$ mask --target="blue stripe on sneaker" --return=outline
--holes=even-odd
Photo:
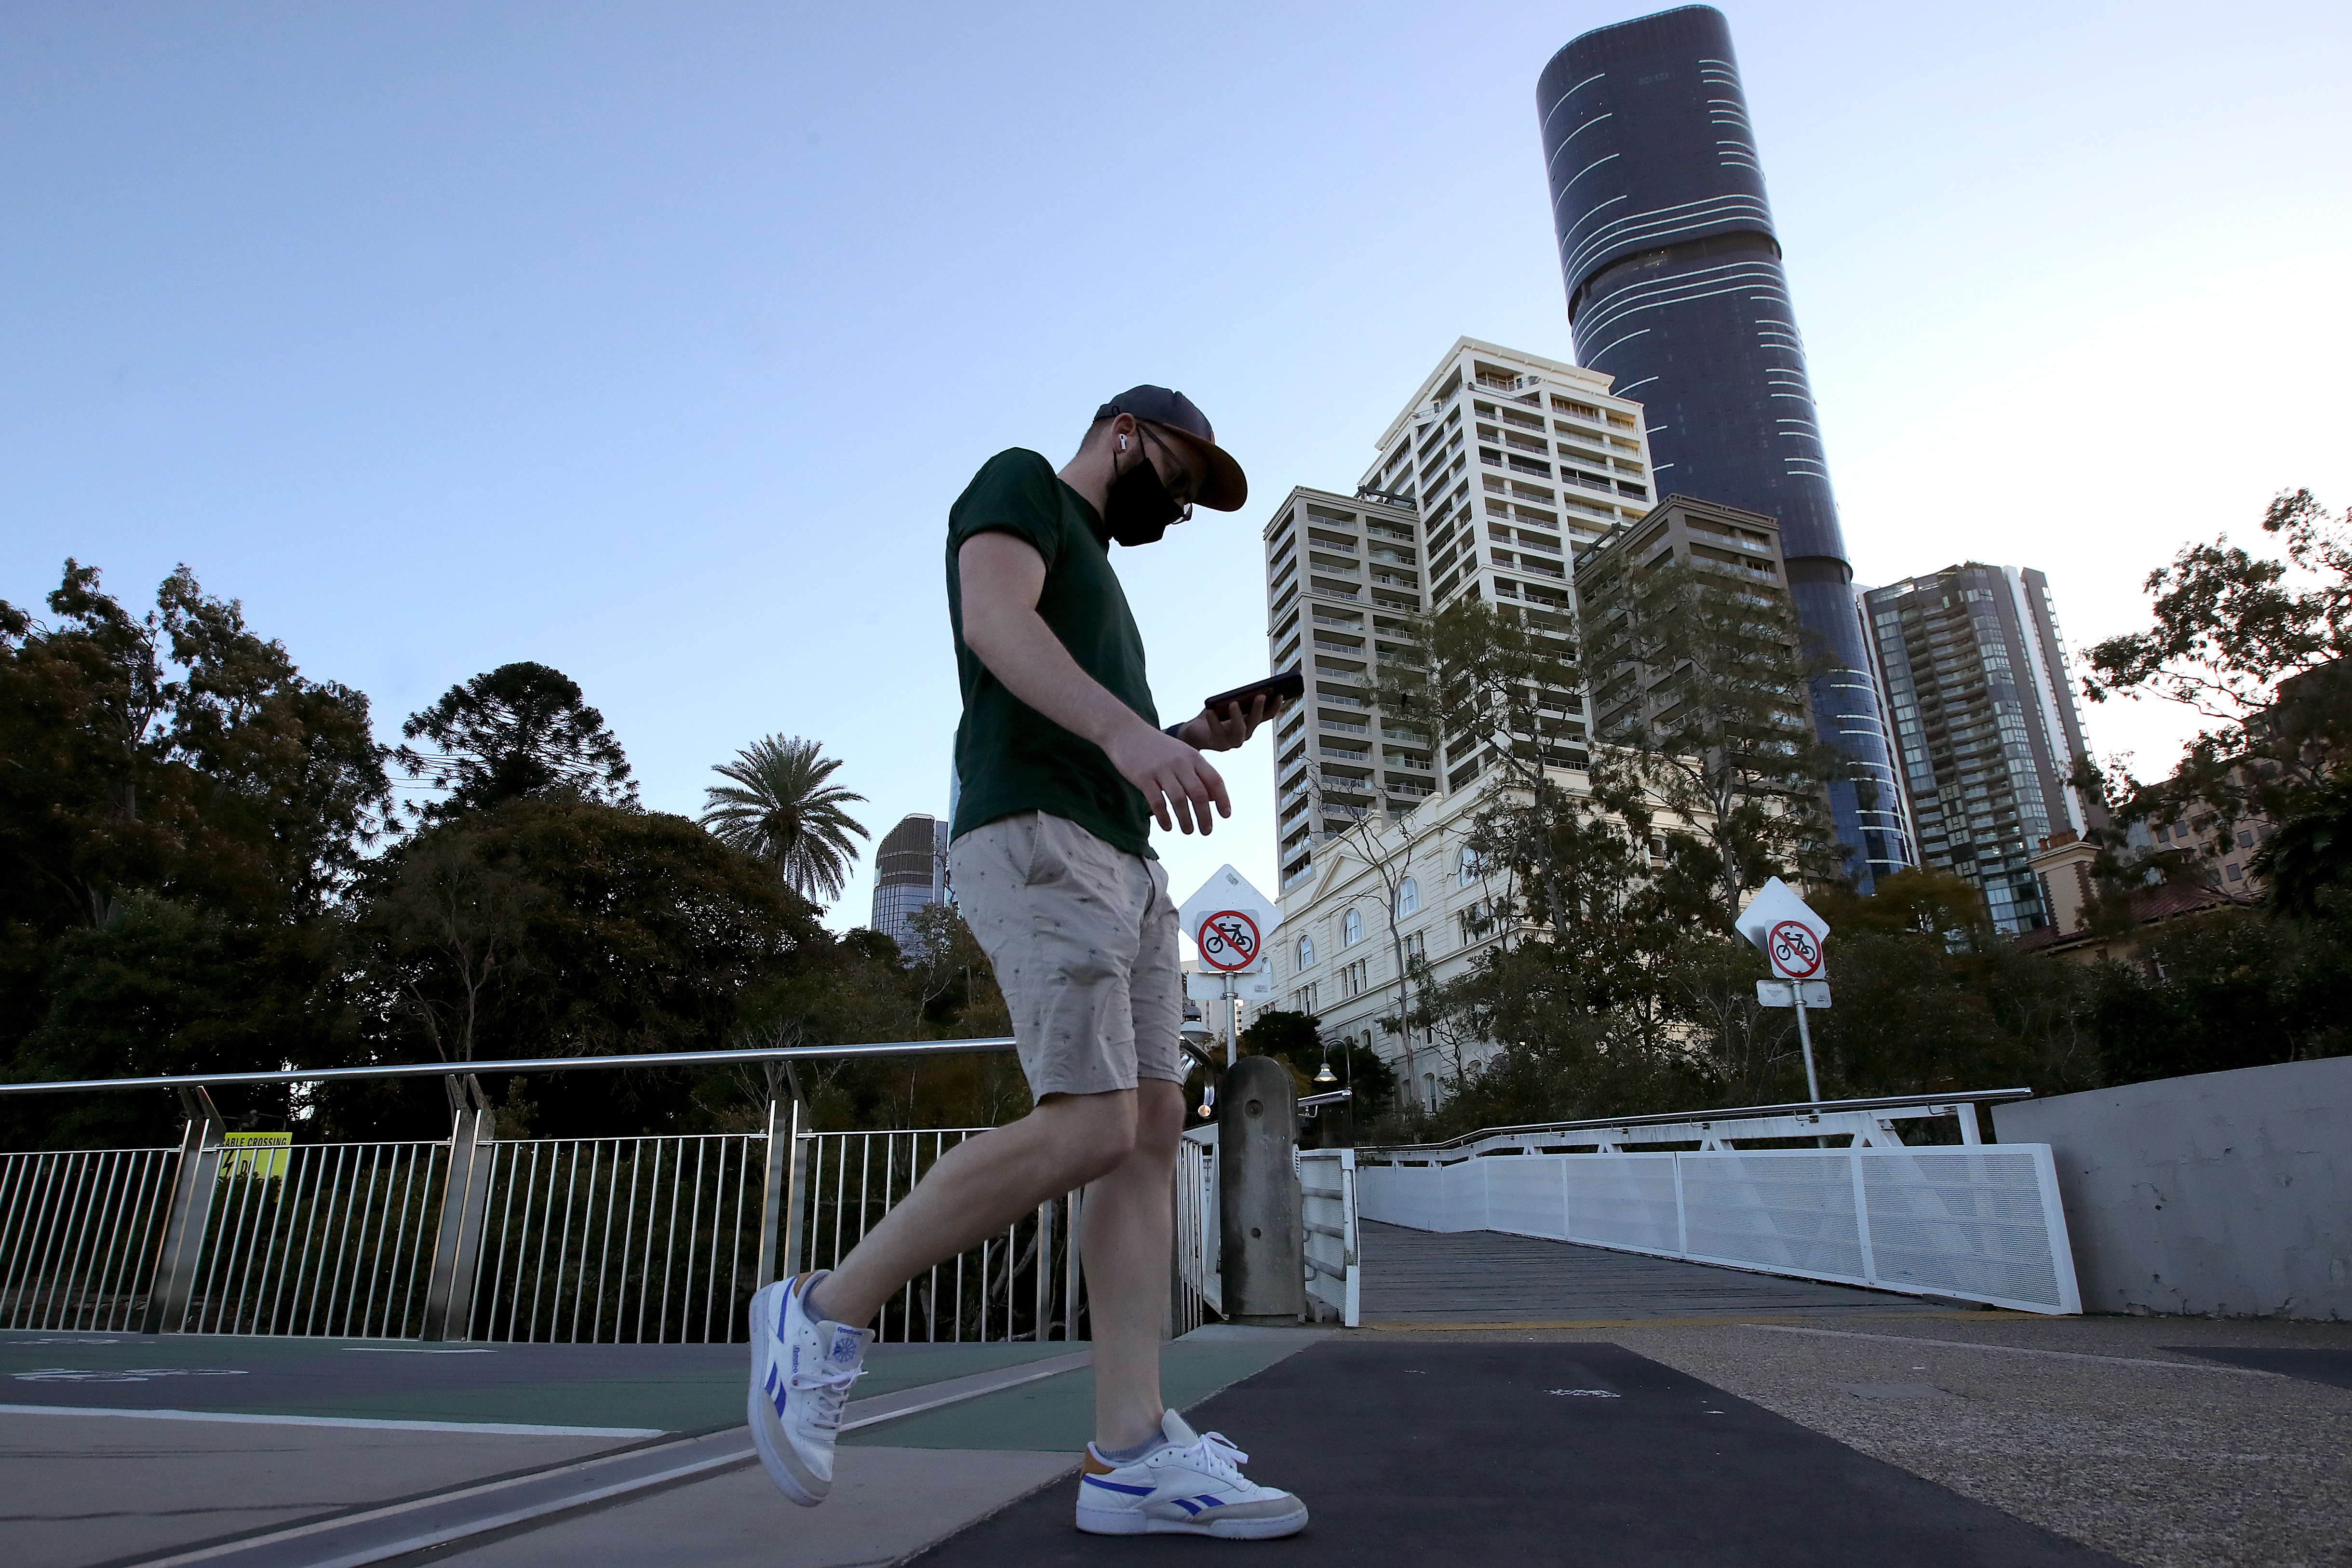
[[[1181,1498],[1169,1500],[1186,1510],[1189,1515],[1196,1515],[1202,1511],[1194,1500]]]
[[[1084,1482],[1124,1494],[1135,1496],[1149,1496],[1155,1489],[1151,1487],[1129,1485],[1108,1481],[1089,1474],[1082,1478]]]
[[[1223,1500],[1212,1495],[1202,1494],[1196,1500],[1205,1507],[1211,1508],[1223,1506]]]

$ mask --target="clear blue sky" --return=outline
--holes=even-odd
[[[1265,667],[1257,530],[1292,484],[1352,485],[1377,434],[1457,334],[1570,358],[1532,100],[1536,73],[1568,37],[1642,8],[1521,4],[1121,6],[663,4],[17,3],[0,24],[0,599],[36,602],[70,553],[134,602],[182,560],[316,674],[363,687],[385,733],[454,682],[517,658],[563,668],[608,716],[657,809],[695,811],[711,765],[772,730],[819,738],[878,835],[907,810],[944,809],[955,695],[940,566],[944,509],[981,460],[1012,444],[1063,458],[1100,398],[1145,379],[1187,390],[1249,468],[1260,503],[1234,518],[1208,514],[1122,564],[1170,716]],[[1858,573],[1874,582],[1969,557],[2044,569],[2076,645],[2140,622],[2139,579],[2186,539],[2252,526],[2272,491],[2301,483],[2351,502],[2346,71],[2352,26],[2342,5],[1733,4],[1732,19]],[[1273,886],[1269,762],[1263,739],[1228,763],[1240,810],[1211,841],[1162,842],[1181,896],[1223,859]],[[2089,716],[2094,744],[2161,767],[2180,725],[2110,707]],[[865,863],[832,924],[863,923]]]

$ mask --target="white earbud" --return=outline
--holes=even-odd
[[[1119,438],[1119,445],[1118,449],[1122,453],[1128,449],[1128,439],[1123,434]]]

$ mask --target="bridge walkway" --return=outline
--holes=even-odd
[[[1917,1297],[1489,1231],[1426,1232],[1373,1221],[1360,1222],[1361,1321],[1366,1327],[1459,1329],[1486,1325],[1573,1327],[1649,1320],[1727,1321],[1759,1316],[1798,1321],[1855,1315],[1938,1314],[1948,1306]]]

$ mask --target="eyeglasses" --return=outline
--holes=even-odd
[[[1138,422],[1136,428],[1142,436],[1169,455],[1181,477],[1181,489],[1171,487],[1171,498],[1177,501],[1180,509],[1174,522],[1189,521],[1193,512],[1192,497],[1199,486],[1190,465],[1176,450],[1155,434],[1148,424]]]

